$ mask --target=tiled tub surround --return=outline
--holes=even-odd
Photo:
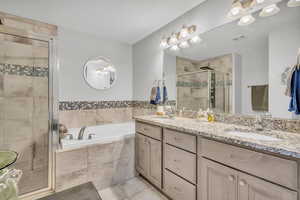
[[[95,144],[72,150],[61,150],[56,153],[56,190],[59,191],[90,181],[92,181],[98,190],[104,189],[113,185],[124,183],[127,180],[135,176],[134,161],[134,136],[131,136],[124,139],[102,144]]]
[[[287,157],[300,159],[300,135],[293,133],[289,132],[277,131],[273,130],[260,133],[258,132],[256,133],[275,137],[281,140],[275,141],[265,141],[257,139],[253,139],[242,137],[234,136],[225,132],[228,130],[240,129],[245,130],[251,130],[249,127],[245,126],[217,122],[201,122],[194,119],[183,118],[169,119],[165,119],[155,116],[142,116],[140,117],[136,117],[136,120],[139,121],[156,125],[167,128],[173,129],[184,132],[189,133],[206,138],[228,143],[242,146],[258,150],[267,151],[265,152],[273,153]]]
[[[134,148],[135,125],[132,121],[128,123],[110,124],[88,127],[85,130],[83,140],[77,140],[79,131],[79,128],[74,128],[69,130],[69,134],[73,135],[73,140],[65,139],[61,140],[62,148],[56,151],[56,161],[57,165],[56,170],[56,174],[57,180],[56,185],[58,191],[83,183],[90,181],[93,181],[98,190],[117,184],[123,183],[130,178],[134,177]],[[94,134],[90,140],[89,138],[89,134]]]
[[[89,126],[105,124],[112,123],[118,123],[125,122],[133,120],[133,116],[147,115],[151,115],[155,114],[156,110],[156,106],[152,105],[147,101],[64,101],[60,103],[60,123],[64,124],[69,128],[78,128],[84,126]],[[168,104],[175,105],[175,101],[170,101]]]

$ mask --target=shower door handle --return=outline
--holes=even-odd
[[[36,155],[36,143],[35,141],[32,145],[32,159],[31,168],[33,172],[34,169],[34,162]]]

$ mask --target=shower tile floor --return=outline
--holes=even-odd
[[[118,185],[98,191],[102,199],[103,200],[168,200],[167,198],[160,193],[152,186],[140,177],[136,177],[122,184]]]

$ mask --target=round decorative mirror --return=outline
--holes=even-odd
[[[84,78],[88,85],[95,89],[102,90],[111,88],[115,83],[117,78],[116,74],[116,70],[112,63],[111,63],[109,59],[101,57],[100,57],[87,61],[84,67]]]

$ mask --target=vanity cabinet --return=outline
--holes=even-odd
[[[146,125],[146,127],[151,127],[152,132],[154,129],[154,135],[156,139],[149,137],[151,134],[150,129],[146,129],[147,131],[147,135],[144,135],[138,132],[136,134],[136,170],[153,184],[159,188],[161,188],[162,182],[162,141],[157,139],[162,138],[160,137],[158,132],[162,130],[153,128],[152,130],[152,126]],[[142,127],[143,125],[144,124],[140,124],[137,126]],[[142,128],[141,128],[140,130],[146,130]]]
[[[292,191],[280,186],[270,183],[259,178],[254,177],[230,168],[212,161],[202,158],[201,161],[201,189],[202,191],[201,200],[263,200],[297,200],[297,192]]]
[[[197,141],[196,136],[186,134],[178,131],[167,129],[163,129],[164,139],[163,138],[164,164],[164,190],[166,194],[170,197],[175,200],[180,200],[184,199],[191,200],[196,200],[197,176],[197,157],[196,153],[197,145]]]
[[[199,196],[202,196],[201,200],[237,200],[237,193],[238,195],[237,188],[237,174],[235,170],[205,159],[201,159],[201,164],[200,168],[201,170],[200,174],[201,180],[200,178],[201,183],[200,192]]]
[[[173,200],[281,200],[299,200],[298,196],[299,186],[299,162],[268,154],[212,140],[199,136],[179,131],[143,123],[137,122],[136,147],[136,168],[139,173],[154,185],[161,189],[161,191]]]

